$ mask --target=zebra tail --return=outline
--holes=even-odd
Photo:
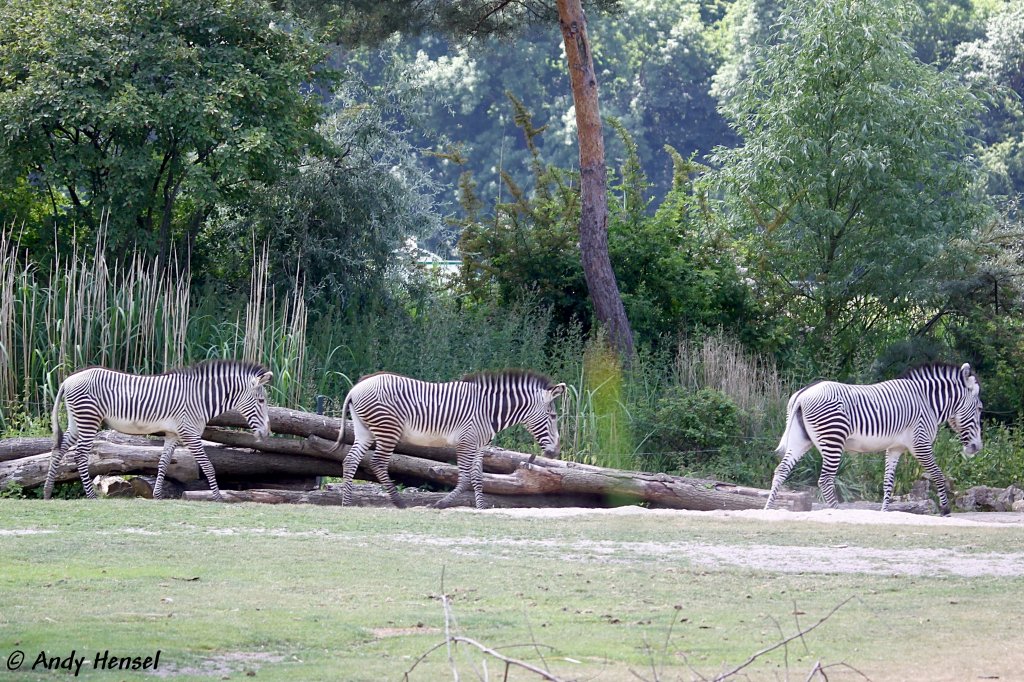
[[[64,383],[62,383],[55,398],[54,404],[51,417],[51,424],[54,435],[54,451],[59,450],[63,435],[59,421],[59,409],[65,389]]]
[[[346,414],[349,410],[351,399],[351,390],[346,396],[343,402],[341,413],[341,425],[339,428],[339,433],[333,449],[335,451],[339,450],[342,446],[346,425]]]
[[[809,436],[803,424],[802,406],[798,404],[788,409],[787,425],[776,450],[776,454],[781,457],[785,456],[787,452],[791,449],[792,442],[795,436],[805,440],[809,440]]]

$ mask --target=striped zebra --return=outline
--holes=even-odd
[[[269,430],[265,385],[272,379],[272,373],[258,364],[228,360],[212,360],[153,376],[135,375],[98,367],[85,368],[65,378],[58,391],[52,413],[52,424],[55,441],[44,489],[44,499],[50,499],[57,470],[67,451],[72,450],[87,497],[96,498],[88,469],[89,457],[96,434],[104,423],[110,428],[129,434],[164,434],[164,448],[159,461],[153,498],[161,498],[166,470],[177,442],[187,446],[207,479],[215,499],[222,499],[211,463],[201,442],[201,436],[208,421],[221,413],[232,410],[241,413],[259,438],[267,438]],[[67,410],[68,428],[62,436],[58,416],[62,396]]]
[[[342,425],[335,447],[340,448],[345,431],[344,415],[351,410],[355,441],[344,461],[343,505],[351,502],[352,478],[366,451],[377,443],[369,466],[397,507],[405,506],[388,474],[389,460],[398,442],[427,446],[456,446],[459,474],[456,487],[435,506],[439,508],[451,506],[458,495],[471,484],[477,509],[483,508],[482,487],[482,447],[491,441],[497,432],[522,423],[540,446],[547,457],[559,457],[560,445],[554,401],[565,392],[565,384],[554,384],[549,378],[529,371],[510,370],[471,374],[448,383],[430,383],[391,373],[378,373],[364,377],[348,392],[342,407]]]
[[[792,394],[787,407],[787,425],[776,452],[783,458],[775,471],[766,509],[771,507],[779,489],[799,459],[814,445],[822,455],[822,468],[818,483],[823,498],[832,508],[838,505],[834,481],[843,452],[886,452],[882,510],[886,511],[891,501],[896,467],[902,452],[908,452],[918,460],[937,489],[942,516],[950,513],[945,477],[935,462],[933,447],[939,426],[945,421],[958,436],[966,456],[972,456],[982,448],[980,385],[969,364],[960,366],[934,364],[910,369],[897,379],[869,385],[852,385],[826,381],[811,384]]]

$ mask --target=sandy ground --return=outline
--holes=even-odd
[[[697,518],[730,518],[786,522],[844,523],[874,525],[1000,526],[1015,524],[1024,527],[1024,513],[1016,512],[997,513],[993,512],[978,512],[960,513],[947,517],[891,511],[887,512],[851,509],[824,509],[807,512],[794,512],[783,510],[725,510],[703,511],[663,509],[649,509],[637,506],[625,506],[609,509],[575,508],[514,508],[479,510],[462,507],[452,509],[480,513],[500,514],[531,518],[555,518],[585,515],[590,516],[609,515],[613,516],[634,515],[654,516],[659,515],[676,518],[689,516]]]
[[[672,519],[710,519],[763,520],[782,523],[854,524],[900,526],[1018,527],[1022,529],[1022,542],[1001,552],[982,552],[956,547],[920,549],[875,548],[843,544],[810,547],[779,544],[718,544],[685,540],[670,542],[575,541],[571,545],[551,540],[505,540],[500,543],[503,551],[549,553],[561,545],[565,560],[619,562],[655,561],[670,564],[686,563],[711,569],[734,568],[777,573],[809,573],[979,577],[984,576],[1011,577],[1024,576],[1024,513],[964,513],[947,517],[863,510],[829,509],[806,512],[775,510],[712,511],[652,510],[634,506],[600,510],[574,508],[465,510],[471,513],[497,514],[517,517],[554,519],[581,516],[639,516]],[[467,554],[494,552],[495,541],[475,538],[447,539],[443,542]],[[430,544],[431,538],[418,536],[408,540]]]

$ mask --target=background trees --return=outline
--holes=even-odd
[[[0,174],[5,188],[29,185],[37,190],[30,206],[20,206],[21,218],[30,209],[39,228],[27,243],[46,246],[54,222],[68,232],[95,231],[105,210],[108,227],[107,243],[114,252],[139,248],[166,260],[176,239],[192,247],[201,227],[217,206],[244,204],[294,166],[303,149],[324,144],[315,127],[321,107],[306,85],[328,77],[316,69],[326,53],[290,18],[271,11],[261,1],[221,2],[182,0],[154,3],[125,0],[66,3],[13,0],[0,8],[0,118],[4,122],[0,148]],[[6,209],[17,215],[19,206]]]
[[[969,127],[983,109],[978,97],[952,75],[916,61],[910,45],[899,37],[916,10],[910,3],[815,2],[795,0],[781,16],[776,42],[755,51],[754,64],[726,110],[744,143],[734,148],[717,150],[714,159],[728,206],[726,215],[736,233],[746,235],[747,260],[764,295],[792,315],[794,324],[824,360],[823,368],[849,372],[863,344],[915,330],[914,317],[931,304],[935,283],[954,276],[957,240],[967,238],[989,217],[976,189],[977,170],[970,158]]]
[[[303,344],[308,354],[273,360],[276,368],[309,365],[284,396],[344,393],[348,377],[384,368],[441,379],[472,369],[522,363],[577,380],[572,427],[581,458],[616,447],[622,456],[667,443],[641,431],[694,404],[731,414],[719,394],[739,408],[725,455],[668,458],[702,465],[753,456],[744,476],[763,470],[778,412],[766,407],[791,386],[817,377],[880,380],[919,360],[969,360],[981,370],[992,415],[1011,424],[1023,411],[1021,184],[1021,9],[1004,0],[838,0],[603,0],[585,5],[600,99],[608,181],[608,251],[639,351],[638,367],[624,374],[603,368],[576,230],[582,204],[576,118],[554,0],[486,2],[322,0],[188,0],[85,2],[15,0],[0,7],[0,248],[7,268],[0,291],[0,360],[26,369],[9,372],[4,395],[45,395],[45,382],[62,371],[34,347],[66,329],[82,302],[65,297],[58,317],[45,318],[38,302],[68,291],[127,292],[124,263],[134,258],[145,275],[159,258],[179,257],[176,302],[189,307],[168,326],[186,359],[234,353],[249,323],[242,309],[266,297],[279,322],[262,338],[271,355]],[[737,386],[762,381],[747,375],[718,384],[746,353],[763,361],[773,397],[741,404]],[[97,294],[97,317],[113,316],[107,333],[146,326],[135,305]],[[410,259],[409,239],[461,264],[461,273]],[[250,284],[266,243],[269,288]],[[105,223],[108,261],[96,260],[90,246]],[[711,343],[720,328],[743,346]],[[730,348],[721,364],[711,362],[715,346]]]

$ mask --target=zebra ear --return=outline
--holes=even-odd
[[[966,381],[972,374],[971,368],[969,363],[964,363],[960,369],[962,377]]]
[[[252,377],[251,384],[253,388],[269,384],[273,377],[273,373],[268,371],[262,374]]]
[[[559,383],[551,388],[549,391],[550,395],[550,400],[554,401],[553,400],[564,395],[566,388],[566,383]]]

